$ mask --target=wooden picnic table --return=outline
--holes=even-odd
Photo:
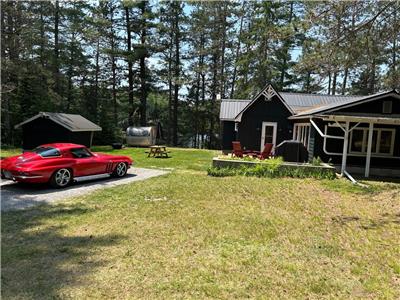
[[[170,151],[167,151],[166,146],[156,145],[149,147],[149,151],[145,153],[148,153],[148,157],[164,157],[169,158],[168,153],[170,153]]]

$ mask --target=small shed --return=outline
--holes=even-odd
[[[22,128],[22,145],[24,150],[32,149],[43,144],[59,142],[67,142],[81,144],[90,147],[92,144],[93,135],[95,131],[100,131],[103,129],[80,115],[72,114],[45,112],[40,112],[40,113],[27,120],[15,126],[15,129]]]

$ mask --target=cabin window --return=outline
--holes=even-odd
[[[395,129],[385,128],[377,128],[373,130],[372,141],[372,146],[371,153],[375,154],[388,155],[392,156],[393,154],[395,134]],[[368,145],[368,128],[356,128],[351,131],[350,140],[350,148],[349,152],[352,153],[366,154]]]
[[[392,142],[394,142],[394,133],[393,131],[383,130],[380,133],[379,148],[379,152],[381,153],[388,154],[392,154],[393,151],[392,146]]]
[[[293,139],[298,141],[302,142],[304,146],[308,149],[309,136],[310,134],[311,129],[310,124],[306,123],[300,123],[298,124],[294,124],[293,135]]]
[[[392,101],[383,101],[383,113],[386,114],[391,114],[392,112]]]

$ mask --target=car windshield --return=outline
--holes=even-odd
[[[61,155],[58,149],[51,147],[37,147],[32,151],[38,154],[43,157],[54,157],[61,156]]]
[[[85,148],[77,148],[75,149],[71,149],[71,151],[72,155],[76,158],[85,158],[90,157],[93,155]]]

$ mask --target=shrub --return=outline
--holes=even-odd
[[[227,168],[223,168],[210,167],[207,171],[208,175],[215,177],[224,177],[237,175],[237,169]]]
[[[305,178],[310,177],[320,179],[332,179],[336,178],[335,174],[329,170],[318,168],[286,167],[288,166],[283,165],[283,158],[275,158],[266,160],[261,163],[254,166],[242,166],[239,168],[220,168],[212,167],[208,169],[208,175],[216,177],[234,176],[239,175],[245,176],[268,177],[266,178],[282,177]]]
[[[321,158],[319,157],[313,157],[312,162],[311,160],[311,165],[317,166],[321,166],[323,162]]]

